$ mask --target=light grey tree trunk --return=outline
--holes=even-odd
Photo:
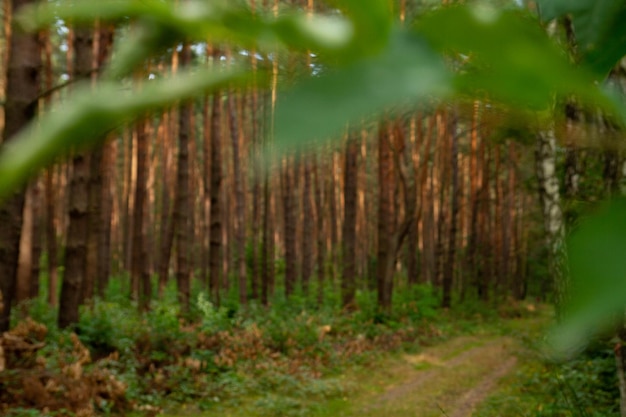
[[[567,257],[565,243],[565,226],[560,198],[559,182],[556,171],[556,142],[554,130],[550,128],[539,132],[537,136],[536,163],[536,171],[539,187],[540,200],[543,212],[546,241],[549,253],[549,270],[553,283],[554,298],[558,316],[567,290],[568,282]]]

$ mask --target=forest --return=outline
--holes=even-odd
[[[621,0],[51,0],[2,0],[0,51],[0,415],[11,417],[174,416],[505,416],[574,417],[626,416],[626,216],[626,161],[623,142],[626,112],[626,2]]]

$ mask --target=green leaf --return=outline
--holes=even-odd
[[[123,90],[119,83],[102,81],[94,91],[89,84],[77,85],[70,100],[55,106],[46,114],[23,130],[2,148],[0,155],[0,198],[6,197],[13,189],[21,184],[34,172],[72,149],[84,148],[101,141],[108,132],[144,114],[170,106],[180,100],[187,100],[204,93],[230,86],[234,83],[243,83],[249,80],[249,73],[234,69],[228,72],[218,73],[207,70],[192,72],[182,72],[174,77],[145,82],[142,88],[137,90]]]
[[[626,4],[625,0],[539,0],[542,19],[549,20],[567,15],[571,16],[576,39],[578,52],[584,63],[594,70],[603,79],[614,65],[626,54]]]
[[[565,308],[564,320],[552,336],[551,344],[556,353],[566,356],[582,348],[593,337],[610,328],[616,318],[623,317],[626,306],[626,262],[624,262],[626,251],[626,200],[620,199],[603,204],[599,210],[585,220],[581,224],[568,241],[568,249],[571,283],[570,296]]]
[[[173,1],[151,0],[67,0],[61,2],[43,3],[23,10],[17,19],[26,30],[35,30],[55,22],[59,18],[78,24],[90,24],[97,19],[113,21],[129,20],[133,22],[131,31],[113,56],[113,61],[107,74],[111,78],[126,76],[145,60],[160,53],[165,49],[186,41],[210,42],[215,44],[233,43],[240,47],[273,49],[285,47],[302,51],[315,50],[320,53],[337,54],[348,46],[354,37],[351,24],[341,17],[316,15],[309,17],[299,11],[288,11],[276,17],[259,13],[255,14],[244,4],[238,2],[190,0],[177,4]]]
[[[545,109],[552,105],[554,94],[578,94],[583,99],[602,102],[604,98],[594,84],[592,76],[584,71],[571,65],[566,56],[548,37],[535,19],[520,11],[504,11],[485,5],[442,8],[425,16],[417,22],[416,29],[428,38],[438,50],[449,53],[454,64],[460,68],[460,74],[457,78],[457,86],[461,92],[474,96],[486,94],[496,99],[514,105],[536,109]]]
[[[410,33],[397,31],[392,37],[390,44],[377,56],[367,58],[348,66],[339,68],[301,82],[291,90],[279,95],[275,117],[275,144],[280,148],[309,144],[315,140],[324,140],[338,134],[350,123],[359,123],[365,118],[373,116],[395,105],[408,104],[415,104],[435,96],[442,96],[449,92],[450,76],[441,58],[430,49],[424,40]]]
[[[385,47],[392,32],[393,22],[393,9],[389,0],[328,0],[328,2],[339,8],[350,20],[354,24],[355,35],[351,46],[352,52],[347,55],[361,56],[371,54],[375,54]]]

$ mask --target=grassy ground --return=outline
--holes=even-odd
[[[341,374],[326,380],[335,384],[337,390],[326,397],[312,395],[308,398],[293,399],[281,386],[274,392],[267,392],[262,396],[244,397],[238,404],[216,404],[213,409],[202,412],[192,406],[178,412],[166,414],[167,417],[179,417],[192,415],[241,417],[246,416],[289,416],[296,415],[317,417],[336,416],[342,417],[361,416],[418,416],[431,417],[440,416],[463,417],[470,416],[476,407],[495,389],[500,378],[505,377],[515,369],[518,354],[523,348],[523,339],[536,337],[549,319],[550,313],[545,309],[529,318],[490,321],[466,330],[469,334],[457,336],[428,347],[415,346],[408,350],[371,356],[368,361],[346,367]]]

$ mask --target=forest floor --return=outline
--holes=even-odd
[[[318,417],[333,416],[371,416],[394,417],[398,416],[441,417],[470,417],[489,396],[497,393],[501,383],[506,383],[506,376],[514,374],[518,366],[518,357],[523,358],[527,348],[524,339],[539,337],[547,322],[546,315],[540,314],[532,317],[504,320],[496,326],[488,326],[468,335],[462,335],[432,346],[417,349],[416,353],[407,353],[383,355],[371,363],[354,367],[340,376],[343,385],[348,388],[345,395],[317,405],[314,412],[305,414]],[[191,416],[213,417],[218,415],[235,417],[253,415],[245,402],[235,407],[220,407],[213,412],[196,413],[190,410],[176,414],[167,414],[168,417]],[[260,411],[259,415],[270,415]]]

